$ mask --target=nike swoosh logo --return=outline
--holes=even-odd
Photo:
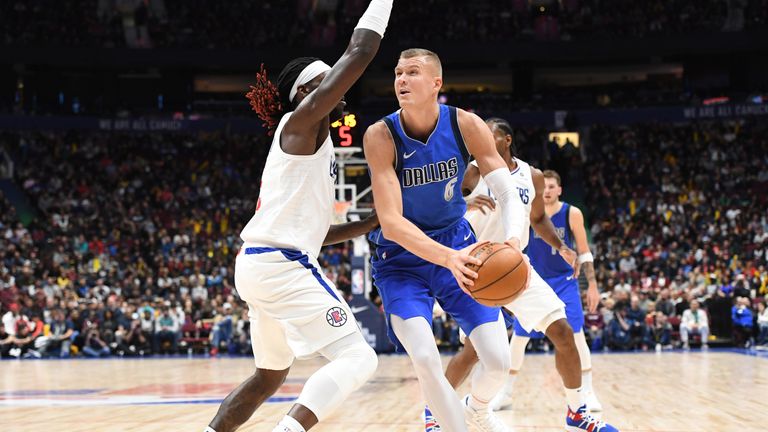
[[[404,159],[408,159],[415,154],[416,151],[415,150],[410,153],[404,153],[403,155]]]
[[[574,279],[574,278],[573,276],[569,276],[565,279],[568,281],[570,281]]]
[[[471,237],[472,233],[470,232],[464,237],[464,241],[468,240]]]
[[[367,310],[370,307],[368,306],[362,306],[360,307],[351,307],[351,310],[353,314],[356,314],[363,311]]]

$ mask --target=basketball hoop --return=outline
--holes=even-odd
[[[334,224],[341,224],[347,222],[347,214],[351,206],[351,201],[336,201],[334,204]]]

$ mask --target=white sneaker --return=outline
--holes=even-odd
[[[469,401],[470,395],[466,395],[462,400],[462,404],[464,407],[465,418],[468,424],[474,427],[479,432],[512,432],[512,430],[506,427],[489,408],[483,411],[478,411],[469,406]]]
[[[491,401],[489,404],[489,408],[493,411],[497,411],[505,409],[511,409],[513,402],[512,397],[512,393],[508,393],[501,389],[497,394]]]
[[[585,403],[589,412],[602,412],[603,409],[601,404],[594,393],[595,392],[590,392],[585,395]]]

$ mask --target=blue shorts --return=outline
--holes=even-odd
[[[578,279],[572,277],[572,275],[564,275],[544,279],[557,295],[565,304],[565,308],[567,320],[575,333],[582,331],[584,324],[584,315],[578,283]],[[543,338],[544,334],[537,331],[528,332],[515,320],[514,329],[515,335],[533,338]]]
[[[438,301],[444,311],[450,315],[468,336],[476,326],[499,320],[500,308],[481,305],[462,291],[449,269],[431,263],[413,254],[402,247],[389,242],[385,245],[378,246],[371,260],[373,278],[381,296],[388,325],[388,335],[399,351],[405,351],[391,328],[391,315],[396,315],[405,320],[421,316],[431,325],[434,300]],[[475,237],[468,222],[462,218],[458,223],[444,230],[430,235],[432,239],[445,246],[458,250],[475,243]]]

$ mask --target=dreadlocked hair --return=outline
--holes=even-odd
[[[260,71],[257,75],[256,85],[250,86],[251,90],[246,94],[252,108],[262,120],[269,136],[273,135],[281,117],[293,104],[289,97],[292,86],[306,66],[320,59],[312,57],[301,57],[293,60],[284,67],[275,83],[269,80],[263,64]]]
[[[514,139],[514,132],[510,124],[506,120],[497,117],[493,117],[486,120],[487,123],[491,123],[495,125],[500,130],[513,138],[512,142],[509,147],[512,157],[517,155]]]
[[[257,114],[260,119],[264,122],[263,125],[267,130],[269,136],[273,135],[278,124],[279,118],[283,111],[283,106],[280,100],[278,88],[268,79],[266,70],[263,63],[258,74],[256,74],[256,84],[250,86],[250,90],[246,95],[250,102],[250,106]]]

